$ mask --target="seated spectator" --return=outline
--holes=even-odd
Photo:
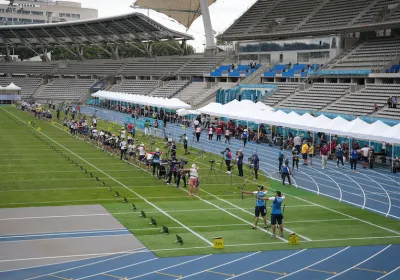
[[[393,108],[397,108],[397,103],[398,99],[397,96],[393,96],[392,99],[392,104]]]
[[[375,103],[373,107],[374,111],[374,112],[378,111],[378,105]]]
[[[388,107],[388,108],[392,108],[392,97],[389,97],[387,101]]]

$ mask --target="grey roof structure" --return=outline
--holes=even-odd
[[[138,42],[153,42],[171,40],[191,40],[194,38],[187,34],[171,30],[148,17],[140,13],[135,13],[104,18],[49,24],[35,24],[11,26],[0,26],[0,45],[12,46],[17,45],[42,46],[79,45],[94,44],[108,44]]]

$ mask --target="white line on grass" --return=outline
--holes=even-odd
[[[297,273],[305,270],[320,263],[332,258],[333,257],[341,253],[350,248],[350,246],[347,247],[323,259],[310,265],[293,272],[286,275],[282,277],[275,279],[276,280],[282,279],[290,276]]]
[[[228,265],[235,262],[242,260],[260,253],[260,251],[253,253],[243,257],[227,262],[220,265],[209,268],[205,270],[200,271],[186,276],[179,278],[181,279],[188,278],[205,272],[216,269],[217,268]]]
[[[258,267],[255,269],[250,270],[243,273],[239,274],[225,280],[227,280],[237,278],[250,273],[271,265],[282,261],[291,257],[299,254],[307,250],[308,249],[303,249],[303,250],[296,252],[285,257],[275,261],[263,266],[259,267]]]
[[[389,272],[382,276],[376,279],[377,280],[378,280],[382,279],[391,274],[400,269],[400,266],[398,266],[398,267]]]
[[[380,254],[390,247],[392,246],[390,245],[388,245],[388,246],[384,248],[370,257],[359,263],[341,272],[336,274],[333,276],[326,279],[327,280],[335,278],[340,275],[341,275],[346,272],[353,269],[353,268],[357,267],[362,264],[366,262]]]
[[[370,225],[387,231],[400,235],[400,233],[396,231],[378,225],[355,217],[341,212],[322,205],[312,202],[296,196],[291,195],[291,197],[295,198],[304,202],[309,203],[313,205],[317,206],[335,213],[342,214],[340,215],[346,216],[353,219]],[[312,192],[314,192],[314,191],[300,186],[298,187],[303,188],[308,190]],[[262,169],[259,170],[263,170],[262,171],[267,174],[269,174],[269,173]],[[271,176],[268,177],[272,178],[270,179],[277,180]],[[325,196],[331,197],[331,196],[320,193]]]
[[[97,170],[114,181],[118,184],[122,186],[127,190],[134,194],[156,209],[175,222],[179,224],[185,228],[187,230],[193,234],[198,237],[211,246],[213,246],[213,243],[208,240],[179,221],[154,204],[149,201],[144,197],[140,195],[113,177],[106,173],[75,153],[48,136],[39,130],[38,133],[39,133],[48,139],[61,147],[66,150],[70,153],[79,158],[84,162]],[[24,120],[22,120],[13,114],[9,112],[3,108],[0,108],[3,110],[14,117],[22,121]]]

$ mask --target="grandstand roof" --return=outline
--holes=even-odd
[[[0,26],[0,45],[17,45],[21,44],[30,45],[74,45],[81,44],[138,42],[158,41],[169,40],[192,40],[193,37],[184,33],[171,30],[142,14],[133,12],[129,14],[111,17],[70,22],[46,24],[36,24],[12,26]]]
[[[137,0],[133,7],[136,7],[152,9],[164,14],[174,19],[183,25],[187,28],[189,28],[193,22],[195,20],[201,15],[201,11],[200,0],[145,0]],[[216,2],[216,0],[207,0],[209,6]]]

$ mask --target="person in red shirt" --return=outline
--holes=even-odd
[[[325,169],[327,162],[328,158],[329,148],[325,143],[324,145],[320,150],[321,157],[322,161],[322,169]]]
[[[221,143],[221,138],[223,131],[222,132],[222,127],[220,126],[218,126],[216,130],[217,137],[216,141],[220,141]]]

